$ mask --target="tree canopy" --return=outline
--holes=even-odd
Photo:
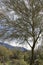
[[[3,0],[3,2],[7,7],[6,6],[7,11],[13,10],[15,12],[15,16],[16,14],[18,18],[16,20],[12,20],[12,21],[7,19],[6,22],[7,20],[7,22],[3,24],[3,23],[2,21],[2,25],[5,25],[5,29],[3,29],[4,31],[3,30],[4,34],[3,34],[5,39],[15,39],[15,38],[23,41],[22,42],[23,44],[25,40],[27,43],[30,36],[33,40],[33,37],[35,41],[37,41],[42,31],[43,27],[43,13],[42,15],[43,9],[43,0],[25,0],[27,1],[22,0],[18,0],[14,1],[16,0],[12,0],[6,1],[8,0]],[[4,22],[5,22],[5,21],[4,20]],[[1,32],[1,34],[2,34],[2,33]]]

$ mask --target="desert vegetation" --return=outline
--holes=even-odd
[[[31,51],[22,51],[15,49],[17,50],[12,49],[14,50],[7,49],[6,47],[0,46],[0,65],[29,65],[29,63],[31,60]],[[39,51],[39,49],[35,51],[34,59],[36,64],[39,65],[43,65],[43,52]],[[34,63],[34,65],[35,65],[35,64]]]

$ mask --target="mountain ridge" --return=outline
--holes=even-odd
[[[27,51],[27,49],[23,47],[13,46],[9,44],[1,42],[0,41],[0,46],[3,46],[7,48],[12,50],[12,49],[16,50]]]

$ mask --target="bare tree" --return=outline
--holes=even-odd
[[[7,31],[5,38],[6,39],[15,39],[20,41],[20,43],[26,43],[24,42],[28,43],[29,47],[30,45],[31,51],[31,60],[30,65],[33,65],[34,61],[34,53],[35,45],[36,45],[41,33],[43,32],[43,19],[42,21],[43,17],[42,13],[43,11],[43,0],[25,0],[27,1],[23,0],[10,0],[7,5],[7,3],[7,1],[3,2],[6,4],[6,6],[8,6],[8,10],[11,9],[13,10],[18,17],[15,21],[7,21],[6,25],[7,23],[9,27],[8,28],[6,31]],[[30,44],[29,39],[30,38],[32,38],[33,45]]]

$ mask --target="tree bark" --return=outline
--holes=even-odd
[[[34,49],[32,48],[31,52],[31,56],[30,65],[33,65],[34,61]]]

